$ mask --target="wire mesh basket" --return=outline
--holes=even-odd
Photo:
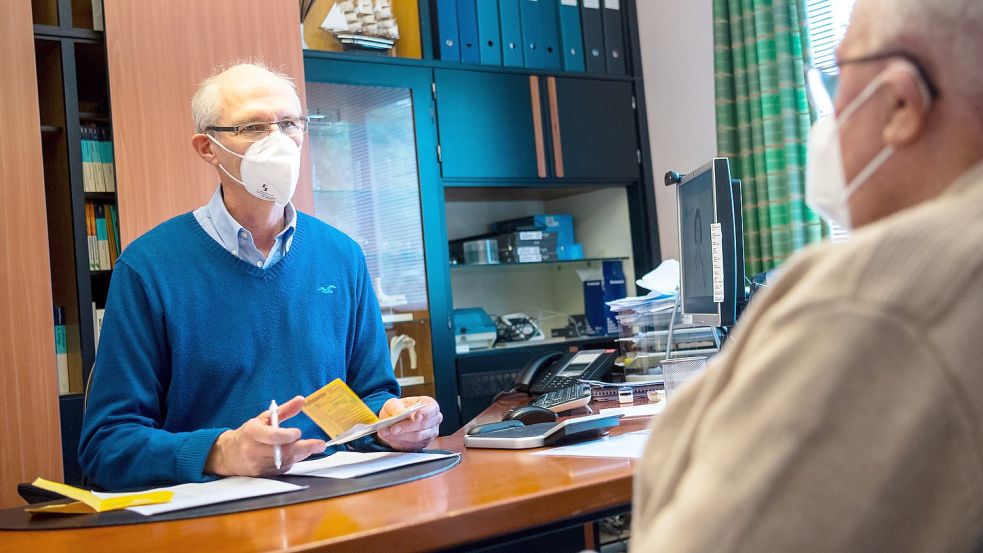
[[[706,367],[708,357],[702,356],[698,357],[692,357],[668,359],[661,362],[664,377],[666,402],[690,381],[697,377]]]

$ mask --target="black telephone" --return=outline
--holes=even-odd
[[[584,350],[570,353],[560,352],[549,352],[532,359],[521,371],[515,383],[515,390],[532,394],[541,394],[561,389],[576,384],[580,379],[589,380],[597,380],[605,376],[611,369],[617,356],[616,350],[611,349],[603,350]]]

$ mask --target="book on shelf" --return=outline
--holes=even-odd
[[[90,265],[90,270],[112,270],[121,250],[121,245],[119,235],[118,213],[115,205],[106,203],[86,202],[86,223]]]
[[[59,394],[70,394],[68,356],[67,349],[67,336],[65,322],[64,309],[60,306],[54,306],[54,329],[56,356],[56,365],[59,390]]]
[[[98,244],[98,248],[99,268],[103,270],[111,268],[111,262],[109,254],[108,238],[108,234],[106,226],[105,211],[102,204],[95,204],[96,229]]]
[[[84,192],[115,192],[115,179],[113,147],[109,127],[88,124],[81,127],[82,149],[83,186]]]
[[[98,270],[98,244],[96,236],[94,203],[87,202],[85,207],[86,219],[86,230],[89,258],[89,266],[90,270]]]

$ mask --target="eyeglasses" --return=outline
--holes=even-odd
[[[269,135],[275,127],[284,134],[290,137],[295,137],[300,136],[307,132],[309,125],[309,121],[307,117],[294,117],[272,122],[256,122],[233,126],[209,126],[205,130],[220,132],[228,132],[248,142],[254,142],[262,139]]]
[[[939,97],[939,91],[922,64],[912,55],[902,51],[889,51],[881,53],[825,64],[821,67],[809,67],[806,72],[806,87],[808,100],[813,111],[821,116],[830,115],[834,110],[834,101],[839,85],[841,68],[846,65],[872,62],[894,57],[902,58],[912,64],[921,76],[933,100]]]

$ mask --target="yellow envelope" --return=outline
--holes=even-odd
[[[35,513],[84,514],[103,512],[123,509],[134,506],[166,503],[171,501],[174,493],[170,491],[159,491],[121,495],[103,499],[88,491],[65,484],[38,478],[32,484],[36,487],[62,495],[77,501],[57,504],[25,508],[25,511]]]
[[[364,424],[369,425],[377,423],[379,419],[359,397],[340,379],[336,379],[306,398],[303,411],[331,437],[335,438],[348,430],[357,424]]]

